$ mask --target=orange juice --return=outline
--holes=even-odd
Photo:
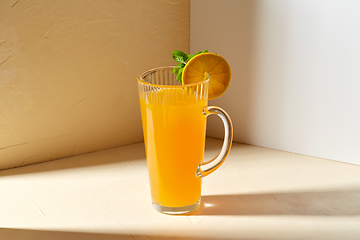
[[[155,93],[144,93],[140,97],[140,102],[145,144],[150,183],[151,193],[153,202],[159,205],[170,207],[179,207],[188,206],[196,203],[200,200],[201,192],[201,178],[196,176],[196,170],[203,158],[205,145],[206,117],[202,112],[207,103],[206,99],[199,100],[196,94],[184,93],[183,89],[168,88],[159,90]]]

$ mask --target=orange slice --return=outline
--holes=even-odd
[[[209,76],[209,89],[208,98],[211,100],[220,97],[227,89],[229,85],[231,77],[231,71],[230,67],[228,63],[224,58],[219,55],[212,53],[202,53],[195,56],[185,65],[182,75],[182,83],[185,84],[197,83],[206,80]]]

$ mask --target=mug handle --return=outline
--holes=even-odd
[[[225,133],[224,140],[220,153],[214,158],[208,161],[202,161],[198,166],[196,173],[197,176],[201,178],[206,176],[210,174],[220,167],[223,163],[228,155],[232,144],[233,136],[233,126],[230,118],[228,114],[222,109],[218,107],[214,106],[206,106],[203,111],[203,114],[207,117],[210,115],[215,114],[221,118],[224,125]]]

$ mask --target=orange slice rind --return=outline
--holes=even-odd
[[[205,80],[209,77],[209,89],[208,98],[211,100],[219,97],[224,94],[228,87],[230,82],[231,76],[231,71],[230,67],[228,63],[224,58],[217,54],[211,53],[202,53],[195,56],[187,62],[184,68],[182,75],[182,84],[188,84],[201,82]]]

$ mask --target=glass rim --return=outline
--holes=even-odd
[[[158,67],[147,70],[137,77],[137,81],[140,83],[153,87],[164,88],[179,88],[190,87],[203,84],[209,82],[209,78],[203,81],[195,83],[183,84],[183,83],[180,85],[166,85],[149,83],[143,80],[144,75],[157,71],[157,70],[173,68],[177,67],[179,66],[165,66],[163,67]]]

